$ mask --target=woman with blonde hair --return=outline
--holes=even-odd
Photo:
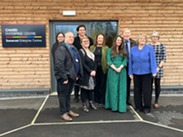
[[[152,47],[152,46],[146,44],[147,40],[147,36],[144,34],[140,34],[139,36],[138,34],[137,41],[138,45],[131,48],[131,51],[129,61],[129,74],[131,79],[133,79],[134,85],[134,99],[135,107],[137,111],[143,111],[146,115],[146,113],[150,113],[151,109],[151,102],[152,98],[151,85],[152,76],[155,77],[156,75],[156,61],[154,51]]]
[[[89,107],[87,105],[89,102],[90,108],[91,108],[95,110],[97,109],[93,103],[93,93],[95,85],[96,70],[95,57],[93,53],[91,52],[89,48],[90,44],[89,38],[86,36],[82,38],[81,39],[81,43],[82,47],[79,51],[81,57],[83,69],[83,79],[80,81],[79,82],[81,89],[81,98],[83,111],[88,112],[89,112]]]

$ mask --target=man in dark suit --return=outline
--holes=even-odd
[[[68,121],[72,121],[72,117],[77,117],[80,115],[76,113],[75,113],[71,110],[70,101],[70,97],[75,81],[83,75],[81,60],[79,54],[77,50],[73,45],[74,39],[74,34],[71,32],[67,32],[65,35],[65,42],[60,43],[58,46],[58,47],[55,52],[55,61],[54,65],[55,75],[57,80],[57,84],[59,87],[58,95],[60,110],[60,116],[63,120]]]
[[[126,28],[124,28],[121,35],[123,37],[125,45],[125,49],[127,54],[127,59],[128,57],[127,61],[127,63],[129,58],[131,47],[137,45],[136,41],[131,38],[131,33],[130,29]],[[130,88],[131,80],[128,74],[128,62],[127,64],[127,96],[126,101],[127,105],[131,105],[130,96]]]
[[[73,45],[77,48],[78,52],[82,47],[81,44],[81,40],[80,39],[86,36],[86,29],[85,25],[80,25],[76,28],[77,34],[78,35],[74,38],[74,42]],[[74,89],[74,96],[75,96],[74,100],[77,102],[79,102],[79,91],[80,89],[78,85],[77,86],[77,81]],[[88,37],[90,42],[90,46],[93,45],[93,39],[87,36]]]

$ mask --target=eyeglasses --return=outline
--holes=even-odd
[[[56,38],[64,38],[64,36],[59,36]]]

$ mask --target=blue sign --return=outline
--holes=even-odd
[[[24,24],[20,25],[2,25],[2,43],[3,47],[46,47],[45,32],[45,25],[31,25]]]

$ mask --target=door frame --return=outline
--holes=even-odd
[[[119,21],[117,20],[75,20],[77,21],[69,20],[63,20],[65,21],[59,20],[60,21],[56,20],[58,21],[51,20],[49,23],[50,33],[50,66],[51,64],[50,69],[51,69],[50,72],[51,77],[50,75],[51,80],[50,78],[51,86],[51,91],[49,92],[53,93],[51,92],[56,92],[56,82],[54,74],[53,61],[53,59],[51,51],[54,41],[55,43],[56,31],[56,25],[61,25],[59,24],[66,25],[78,25],[83,24],[85,25],[87,29],[86,33],[90,36],[88,33],[91,31],[90,28],[89,26],[88,28],[89,23],[92,22],[110,22],[108,21],[112,22],[115,21],[117,25],[116,28],[117,26],[117,34],[118,32],[118,25]],[[76,34],[77,33],[75,28],[75,32],[72,32]]]

